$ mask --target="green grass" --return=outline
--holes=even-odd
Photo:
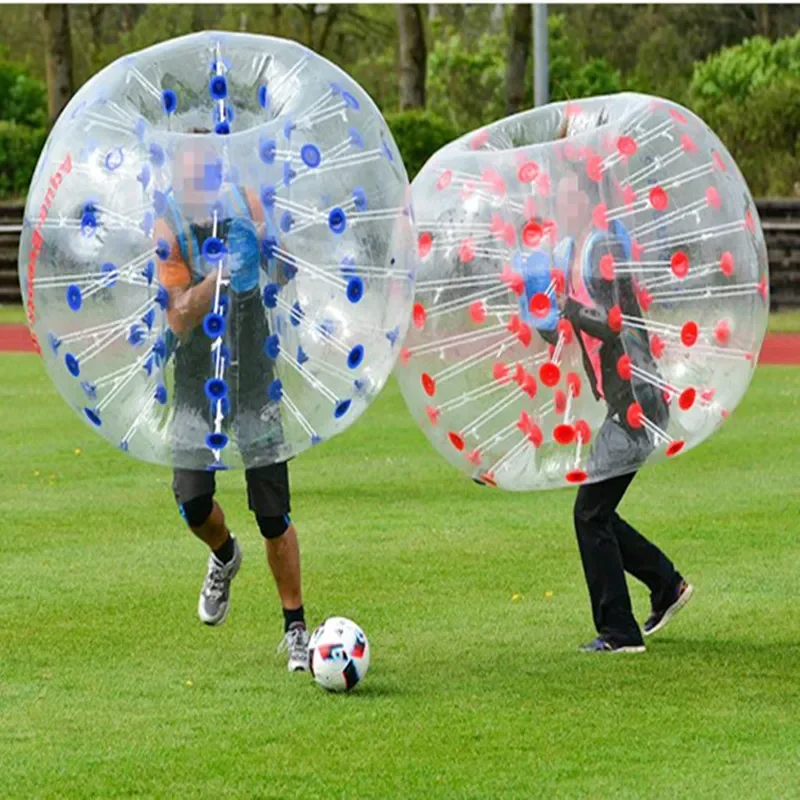
[[[22,305],[6,305],[0,304],[0,324],[17,324],[25,322],[25,314]]]
[[[294,514],[303,546],[307,608],[313,622],[331,613],[354,617],[370,635],[374,666],[353,696],[327,696],[305,676],[289,675],[274,650],[280,631],[279,611],[256,528],[247,514],[240,472],[222,475],[219,497],[245,549],[245,564],[234,585],[232,614],[221,629],[204,628],[194,611],[207,555],[182,525],[172,502],[168,470],[127,460],[71,415],[32,355],[0,356],[3,423],[0,640],[0,797],[524,798],[543,797],[798,797],[797,763],[800,733],[800,624],[797,607],[800,488],[800,369],[763,367],[734,417],[710,441],[676,461],[642,471],[623,506],[624,514],[662,545],[698,588],[696,600],[641,656],[597,658],[574,652],[593,632],[570,516],[572,491],[518,495],[477,488],[435,455],[412,422],[393,383],[358,424],[344,435],[293,462]],[[631,586],[638,615],[647,613],[646,591]]]
[[[800,309],[793,309],[774,312],[770,314],[768,328],[769,332],[776,333],[796,333],[800,332]]]

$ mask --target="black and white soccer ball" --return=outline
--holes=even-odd
[[[345,692],[354,688],[366,675],[370,661],[370,648],[366,635],[356,623],[344,617],[330,617],[321,623],[312,634],[309,644],[309,663],[312,674],[316,682],[325,689],[332,692]]]

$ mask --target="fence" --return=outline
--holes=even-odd
[[[757,203],[768,250],[770,269],[771,301],[773,310],[800,306],[800,199],[761,199]],[[22,203],[0,205],[0,304],[20,303],[21,299],[17,273],[17,254],[23,214]]]

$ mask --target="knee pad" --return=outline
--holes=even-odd
[[[290,526],[291,522],[289,515],[283,515],[276,517],[270,517],[257,515],[256,520],[260,531],[263,537],[268,540],[278,538],[283,535]]]
[[[213,507],[213,495],[207,494],[192,499],[184,503],[179,506],[181,515],[190,527],[195,528],[202,526],[208,519],[211,514]]]

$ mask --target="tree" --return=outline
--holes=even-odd
[[[48,84],[48,110],[51,121],[55,121],[72,96],[73,90],[73,71],[69,13],[69,5],[46,4],[43,8],[45,27],[47,86]]]
[[[397,15],[399,38],[400,110],[424,108],[426,101],[426,76],[427,54],[422,12],[420,4],[397,5]]]
[[[520,111],[526,100],[526,90],[527,65],[531,47],[532,27],[532,18],[531,3],[514,5],[513,9],[509,39],[506,78],[506,114],[512,114]]]

